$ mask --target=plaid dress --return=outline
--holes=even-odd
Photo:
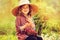
[[[19,28],[22,27],[25,23],[29,22],[27,21],[25,16],[21,15],[22,16],[17,16],[16,19],[16,32],[18,39],[19,40],[25,40],[28,36],[25,31],[24,29],[23,31]],[[28,33],[29,28],[27,31]]]

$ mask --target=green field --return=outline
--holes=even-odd
[[[33,17],[34,21],[36,25],[36,30],[38,33],[38,29],[40,26],[42,30],[41,31],[41,37],[45,40],[60,40],[60,0],[30,0],[31,3],[37,5],[39,9],[38,13],[34,16]],[[15,16],[12,15],[12,9],[17,6],[19,1],[17,0],[0,0],[0,40],[17,40],[16,32],[15,27],[15,18],[16,20]],[[42,26],[41,27],[41,25],[42,25]]]

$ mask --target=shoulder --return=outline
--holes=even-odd
[[[16,16],[16,20],[20,20],[22,18],[20,16]]]

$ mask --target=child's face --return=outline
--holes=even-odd
[[[24,5],[23,7],[22,5],[22,10],[21,10],[24,14],[28,14],[29,10],[29,6],[28,5]]]

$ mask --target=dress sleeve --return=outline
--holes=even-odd
[[[19,17],[16,17],[15,23],[16,29],[19,33],[21,31],[20,27],[21,25],[21,21]]]
[[[16,17],[16,26],[21,26],[20,19],[19,17]]]
[[[16,17],[16,26],[17,30],[24,31],[24,28],[23,30],[21,29],[20,29],[23,25],[24,27],[24,25],[23,21],[21,17]]]

